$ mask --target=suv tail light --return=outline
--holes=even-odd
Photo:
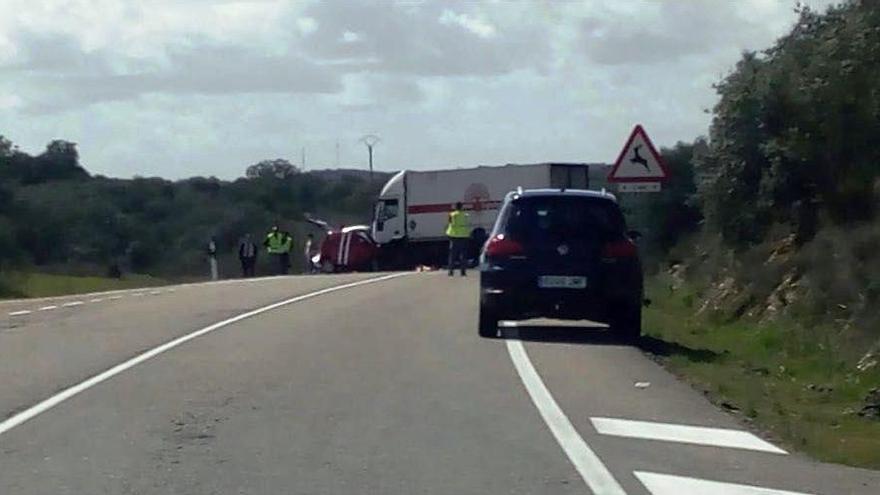
[[[635,257],[637,254],[637,247],[633,242],[627,239],[623,239],[608,243],[604,246],[602,254],[603,258],[626,258]]]
[[[519,243],[511,239],[506,238],[504,234],[499,234],[489,240],[486,247],[486,255],[489,257],[508,257],[518,255],[522,255],[524,252],[523,246]]]

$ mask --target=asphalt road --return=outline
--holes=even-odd
[[[0,494],[396,494],[437,493],[707,495],[880,494],[880,473],[814,462],[760,439],[634,348],[621,345],[601,330],[545,322],[505,326],[501,340],[479,339],[476,333],[477,277],[465,279],[430,273],[401,275],[374,281],[375,274],[272,278],[0,304]]]

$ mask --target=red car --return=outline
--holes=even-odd
[[[310,222],[328,229],[325,237],[321,243],[319,253],[312,258],[313,265],[325,273],[356,271],[375,271],[378,266],[379,245],[370,237],[370,227],[365,225],[359,225],[344,227],[340,229],[329,228],[324,221],[309,219]]]

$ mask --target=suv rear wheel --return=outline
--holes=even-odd
[[[496,338],[498,335],[499,316],[496,310],[485,304],[480,304],[479,315],[479,323],[478,332],[480,337],[487,338]]]
[[[641,306],[631,307],[624,306],[617,309],[611,319],[610,323],[611,331],[615,332],[618,336],[627,342],[634,344],[638,342],[641,336],[641,314],[642,310]]]

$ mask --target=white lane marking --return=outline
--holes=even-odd
[[[408,272],[382,276],[335,286],[294,297],[259,308],[213,324],[180,337],[155,347],[66,389],[40,402],[35,405],[8,418],[0,423],[0,435],[79,394],[141,363],[192,340],[232,324],[278,308],[287,305],[333,292],[409,275],[413,272]]]
[[[59,306],[55,305],[49,305],[41,307],[37,310],[42,311],[47,311],[56,309]]]
[[[103,301],[105,299],[101,298],[92,298],[94,299],[90,299],[89,302],[94,303],[98,303]]]
[[[20,311],[16,311],[10,312],[7,314],[10,316],[18,316],[30,314],[33,312],[30,310],[18,310]]]
[[[591,421],[596,429],[600,434],[632,438],[664,441],[760,451],[778,454],[787,454],[787,452],[771,444],[748,432],[739,430],[631,420],[599,417],[592,417]]]
[[[122,298],[124,296],[119,295],[115,295],[108,298],[108,299],[113,300],[117,300]]]
[[[72,301],[70,302],[69,302],[62,304],[62,307],[72,307],[82,305],[85,303],[82,301]]]
[[[141,292],[139,292],[130,294],[132,297],[140,297],[145,295],[145,294]]]
[[[160,294],[160,291],[158,290],[154,290],[149,292],[150,295],[156,295]]]
[[[83,297],[102,296],[106,297],[115,294],[121,294],[121,297],[130,293],[144,291],[148,287],[139,287],[141,288],[120,289],[72,294],[34,298],[16,299],[8,299],[0,300],[0,306],[23,303],[36,303],[54,301],[68,297],[75,296]],[[230,279],[214,281],[195,282],[163,286],[158,286],[169,292],[174,292],[178,289],[192,288],[202,286],[225,285],[246,284],[265,281],[284,281],[297,277],[293,276],[273,276],[275,275],[244,279]]]
[[[607,468],[578,433],[546,387],[530,360],[521,341],[508,339],[506,343],[510,357],[528,393],[553,435],[585,482],[595,495],[626,495],[623,489]]]
[[[635,475],[652,495],[677,495],[688,494],[711,495],[810,495],[805,493],[770,489],[753,486],[719,482],[686,477],[647,472],[635,471]]]

